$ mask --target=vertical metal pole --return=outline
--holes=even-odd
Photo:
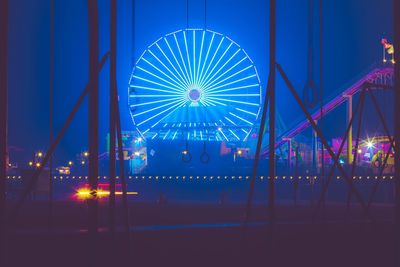
[[[130,216],[128,204],[127,193],[127,184],[125,175],[124,158],[123,151],[122,134],[120,118],[119,106],[117,102],[116,115],[116,130],[117,134],[118,150],[119,166],[121,183],[122,185],[122,198],[124,213],[124,222],[125,230],[127,234],[128,247],[129,249],[130,243]],[[116,95],[116,99],[118,98]]]
[[[319,70],[320,96],[320,128],[323,133],[323,115],[324,117],[323,109],[323,77],[323,0],[320,0],[319,3]],[[324,151],[324,147],[321,141],[321,179],[323,179],[325,174],[325,168]]]
[[[269,64],[270,72],[270,87],[268,88],[270,96],[270,102],[269,125],[269,165],[269,208],[270,218],[273,223],[275,214],[275,178],[276,174],[275,163],[275,114],[276,110],[275,93],[275,87],[276,71],[275,67],[276,61],[276,0],[270,0],[270,54],[270,60]]]
[[[54,78],[54,29],[55,7],[55,0],[50,0],[50,50],[49,79],[49,147],[53,142],[53,100]],[[53,226],[53,180],[52,176],[53,166],[53,157],[51,154],[49,161],[49,226],[51,230]]]
[[[294,186],[294,203],[296,207],[297,205],[298,196],[299,182],[298,178],[299,172],[298,168],[299,166],[298,162],[299,160],[299,147],[297,144],[295,152],[295,169]]]
[[[315,130],[312,130],[312,157],[313,171],[317,170],[318,163],[317,158],[317,134]],[[316,121],[315,122],[318,126],[318,121]]]
[[[318,137],[317,133],[313,128],[312,131],[312,159],[313,163],[312,170],[314,173],[315,174],[317,174],[318,162],[317,152],[318,146]],[[311,176],[310,183],[310,190],[311,188],[310,197],[310,205],[313,206],[314,202],[314,187],[315,181]],[[318,125],[318,121],[316,120],[315,119],[315,124]]]
[[[400,54],[399,50],[400,44],[400,16],[399,12],[400,8],[400,1],[393,0],[393,7],[394,33],[394,43],[396,47],[395,56],[395,69],[394,73],[395,81],[395,101],[394,105],[395,109],[394,117],[395,133],[395,168],[396,190],[396,220],[395,231],[397,244],[396,245],[397,250],[396,255],[397,267],[400,263],[400,228],[399,230],[400,222]]]
[[[286,140],[288,145],[288,165],[290,176],[292,173],[291,174],[292,167],[292,145],[291,138],[287,138]]]
[[[7,125],[8,93],[8,70],[7,66],[8,62],[7,58],[8,50],[8,0],[0,1],[0,233],[0,251],[0,258],[5,259],[6,241],[6,186],[7,164],[7,131],[8,123]]]
[[[98,116],[99,112],[99,90],[98,86],[99,74],[98,62],[99,58],[99,47],[98,40],[99,42],[98,23],[98,5],[97,0],[88,0],[89,35],[89,81],[90,85],[89,94],[89,169],[89,183],[92,196],[88,201],[88,226],[90,253],[89,257],[91,265],[96,266],[95,261],[97,257],[96,251],[98,224],[98,207],[96,191],[97,191],[98,179],[98,146],[99,142],[98,131],[98,124],[99,120]]]
[[[110,104],[109,102],[110,110],[110,116],[109,127],[110,131],[109,152],[110,150],[109,159],[110,185],[110,191],[109,206],[110,204],[109,217],[110,231],[113,235],[115,232],[115,200],[116,166],[116,105],[117,101],[116,96],[116,86],[117,82],[116,71],[117,68],[116,63],[116,30],[117,23],[116,19],[117,15],[117,0],[111,0],[110,5],[110,96]]]
[[[352,130],[352,125],[348,133],[347,142],[347,158],[348,164],[352,164],[353,160],[353,143],[352,145],[353,139],[352,140],[353,135]],[[351,95],[345,97],[347,97],[347,122],[345,123],[349,124],[353,115],[353,99]]]
[[[319,75],[320,93],[319,91],[320,99],[320,128],[323,133],[323,120],[324,116],[323,103],[324,82],[323,77],[323,0],[319,0]],[[324,185],[325,177],[325,155],[324,151],[325,149],[321,139],[320,146],[321,144],[321,161],[320,178],[319,180],[321,183],[322,190]],[[325,211],[326,205],[323,205],[323,218],[325,218]]]

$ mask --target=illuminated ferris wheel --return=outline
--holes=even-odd
[[[179,139],[190,140],[243,141],[248,138],[259,115],[261,100],[261,89],[259,76],[253,62],[242,48],[228,37],[214,31],[199,29],[188,29],[178,31],[165,35],[149,46],[139,58],[132,72],[129,84],[129,102],[130,112],[134,125],[144,138],[170,140]]]

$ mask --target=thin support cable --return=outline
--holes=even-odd
[[[276,173],[275,156],[276,128],[276,98],[275,94],[276,88],[276,67],[275,69],[276,60],[276,0],[271,0],[270,3],[270,45],[269,43],[270,49],[269,53],[270,59],[269,65],[270,73],[269,102],[270,102],[269,117],[269,152],[270,150],[269,159],[269,203],[268,208],[270,219],[272,224],[274,223],[275,211],[275,177]]]
[[[319,122],[321,130],[323,131],[323,118],[324,114],[323,107],[324,87],[323,78],[323,0],[319,0],[319,54],[319,73],[320,93],[319,91],[320,97],[320,120]],[[325,174],[324,148],[324,147],[321,140],[321,177],[323,178]]]
[[[136,10],[136,1],[134,0],[132,0],[132,21],[131,38],[131,50],[132,56],[131,67],[133,68],[135,65],[135,57],[136,59],[135,50],[136,52],[135,40],[136,22],[135,18],[136,18],[135,14]]]
[[[188,30],[189,27],[189,0],[186,0],[186,24]]]
[[[207,0],[204,0],[204,19],[205,31],[207,28]]]
[[[313,108],[316,106],[318,99],[317,94],[318,94],[314,79],[314,0],[308,0],[308,43],[307,54],[308,52],[307,59],[307,74],[306,81],[305,85],[303,89],[303,101],[308,108]]]
[[[49,147],[53,142],[53,105],[54,83],[54,37],[55,31],[54,33],[55,27],[55,0],[50,0],[50,54],[49,71],[50,69],[49,78]],[[49,226],[51,230],[53,227],[53,200],[54,202],[53,195],[53,181],[52,177],[53,167],[53,155],[51,155],[49,161]]]

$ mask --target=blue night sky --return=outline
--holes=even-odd
[[[23,153],[14,154],[18,159],[28,159],[33,151],[48,148],[49,88],[49,0],[10,0],[9,79],[10,102],[9,113],[9,144],[24,149]],[[391,41],[391,0],[370,1],[360,0],[325,0],[324,5],[324,65],[325,95],[330,96],[342,86],[352,81],[359,75],[381,60],[381,48],[380,39],[386,35]],[[123,130],[132,130],[127,101],[127,87],[134,60],[152,43],[165,34],[187,27],[186,0],[136,0],[134,19],[135,29],[132,29],[132,0],[118,0],[118,82]],[[87,82],[88,65],[87,8],[86,0],[56,0],[55,37],[55,94],[54,99],[55,133],[59,130],[68,113]],[[245,49],[256,65],[264,88],[266,84],[268,69],[268,1],[254,0],[209,0],[207,12],[207,28],[228,35]],[[285,69],[299,92],[304,85],[306,76],[307,29],[307,0],[280,0],[278,6],[278,61]],[[87,147],[87,101],[78,113],[56,153],[56,159],[63,160],[70,158]],[[300,109],[294,106],[294,101],[278,78],[277,98],[278,110],[289,127],[291,121],[300,119]],[[108,131],[108,63],[101,72],[101,96],[100,129],[101,151],[105,151],[105,137]],[[100,54],[104,54],[109,48],[108,36],[109,32],[109,4],[107,0],[99,0],[100,11]],[[204,0],[189,0],[189,27],[204,27]],[[337,134],[344,130],[344,119],[342,123],[337,123]],[[316,68],[315,75],[318,84],[318,73]],[[334,135],[336,129],[330,129]]]

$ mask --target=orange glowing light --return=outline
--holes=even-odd
[[[97,191],[91,192],[90,188],[84,187],[79,189],[78,188],[76,195],[78,199],[83,200],[94,198],[96,195],[99,199],[107,197],[111,194],[109,190],[104,190],[100,188]],[[138,195],[138,192],[130,191],[126,193],[128,194],[126,195]],[[117,191],[116,190],[115,195],[123,195],[123,192],[121,191]]]

